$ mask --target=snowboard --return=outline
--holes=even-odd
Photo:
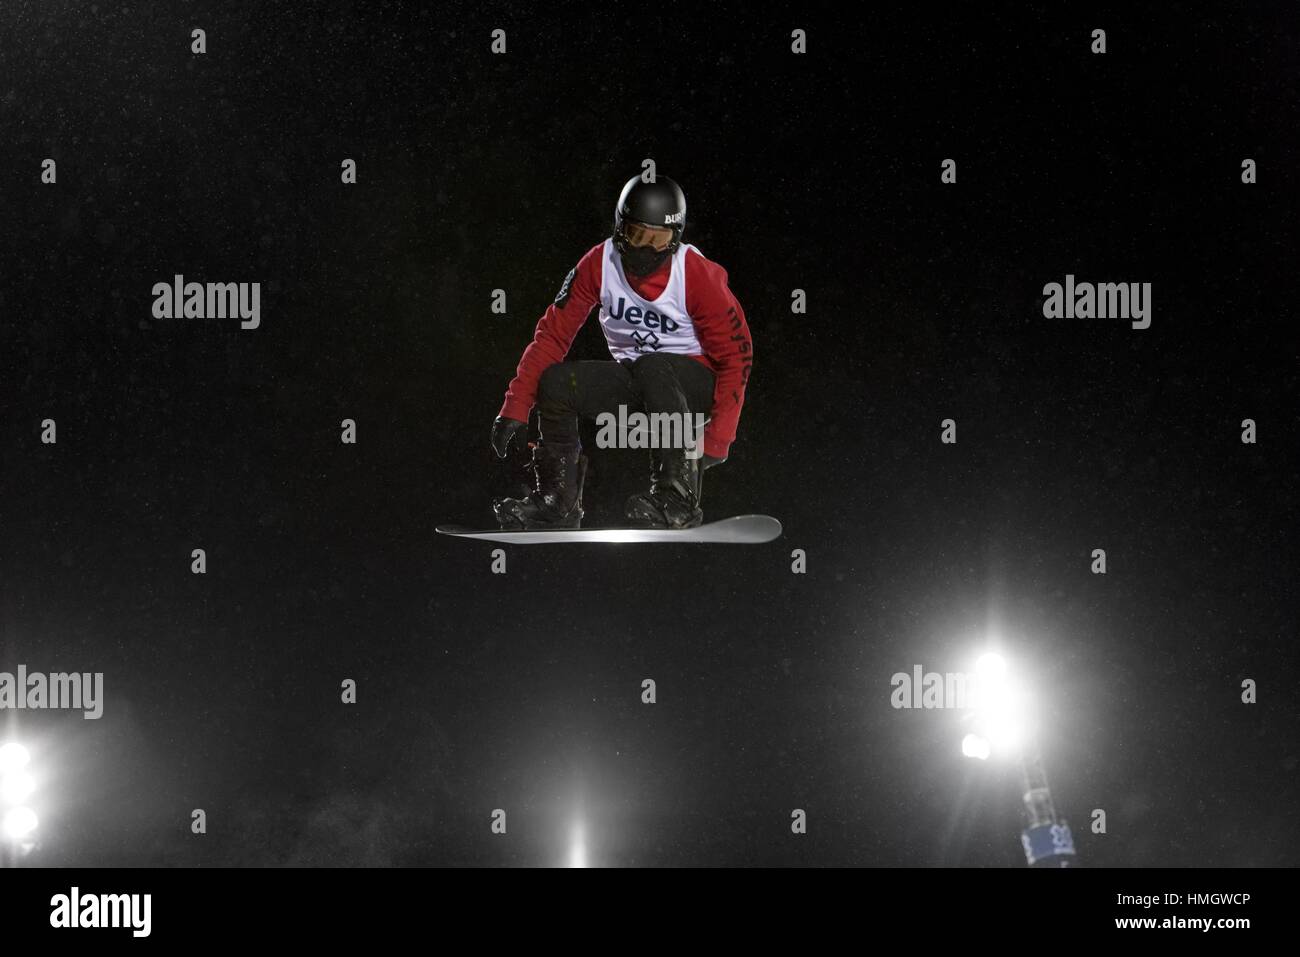
[[[780,522],[773,517],[765,515],[741,515],[703,524],[694,528],[677,530],[627,527],[542,530],[475,529],[452,525],[437,526],[438,534],[514,544],[609,543],[700,543],[759,544],[775,540],[783,532]]]

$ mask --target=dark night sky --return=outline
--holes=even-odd
[[[844,8],[832,19],[715,5],[595,6],[558,16],[480,4],[89,4],[43,0],[0,9],[0,319],[0,670],[104,671],[105,717],[24,711],[19,728],[43,764],[41,864],[562,864],[571,820],[586,819],[593,864],[1021,865],[1019,795],[1013,773],[962,759],[952,713],[892,710],[889,677],[914,665],[959,671],[991,627],[1047,700],[1042,741],[1054,792],[1089,865],[1285,865],[1297,856],[1295,217],[1300,30],[1283,3],[1227,14],[1134,15],[1089,3],[1063,14],[980,10],[956,20]],[[533,324],[581,253],[608,233],[616,191],[646,156],[683,185],[691,206],[686,238],[726,268],[755,336],[755,370],[731,461],[708,476],[706,515],[776,514],[786,534],[770,546],[509,547],[507,575],[490,575],[490,544],[436,537],[437,523],[488,524],[490,500],[521,480],[522,458],[496,464],[487,431]],[[197,281],[261,281],[263,323],[151,319],[152,284],[178,273]],[[1042,285],[1077,279],[1153,283],[1154,322],[1042,318]],[[646,472],[638,453],[593,450],[588,524],[611,524]],[[608,356],[593,320],[570,355]],[[1087,52],[1092,28],[1108,29],[1109,54]],[[789,834],[790,809],[808,810],[809,834]],[[338,183],[342,158],[357,159],[359,185]],[[958,445],[939,444],[939,421],[957,419]],[[488,833],[493,808],[508,810],[508,836]],[[789,53],[792,28],[808,29],[808,55]],[[1242,158],[1259,162],[1259,185],[1239,183]],[[1260,682],[1258,705],[1238,702],[1243,678]],[[358,421],[358,445],[338,443],[342,418]],[[1108,834],[1087,833],[1092,808],[1107,810]],[[337,701],[345,677],[359,681],[358,705]],[[208,811],[209,834],[189,835],[194,807]],[[43,158],[58,160],[58,185],[38,182]],[[58,420],[58,445],[38,441],[43,418]],[[194,547],[208,550],[208,575],[188,571]],[[943,158],[958,160],[958,184],[938,182]],[[494,27],[507,30],[508,54],[487,52]],[[808,290],[808,315],[790,314],[793,288]],[[1238,441],[1246,417],[1260,423],[1257,446]],[[644,677],[658,682],[659,704],[639,703]],[[190,54],[194,26],[208,31],[208,54]],[[1109,574],[1088,573],[1096,547],[1107,549]],[[807,550],[808,574],[790,573],[793,548]],[[509,293],[508,315],[489,311],[496,287]]]

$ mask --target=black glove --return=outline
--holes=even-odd
[[[705,454],[702,458],[702,467],[705,471],[714,466],[724,463],[727,458],[718,458]]]
[[[494,421],[491,433],[491,445],[498,458],[505,458],[512,440],[518,434],[523,433],[520,444],[526,442],[527,428],[527,423],[522,421],[498,416]]]

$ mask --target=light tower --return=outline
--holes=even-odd
[[[1005,661],[997,654],[982,655],[976,665],[974,713],[977,733],[967,734],[962,742],[962,752],[968,757],[986,761],[992,755],[1003,757],[1016,756],[1020,764],[1023,787],[1023,801],[1029,824],[1021,833],[1021,842],[1029,867],[1049,868],[1077,866],[1078,862],[1069,826],[1056,813],[1030,713],[1029,698],[1024,688],[1012,679]]]
[[[1077,859],[1071,832],[1067,822],[1058,820],[1040,753],[1035,742],[1021,754],[1021,764],[1024,788],[1023,801],[1028,817],[1028,825],[1021,835],[1022,845],[1029,867],[1051,868],[1077,866]]]

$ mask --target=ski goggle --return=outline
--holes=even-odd
[[[622,231],[629,245],[635,247],[650,247],[657,251],[665,251],[672,242],[673,231],[670,227],[653,226],[630,220],[624,220]]]

